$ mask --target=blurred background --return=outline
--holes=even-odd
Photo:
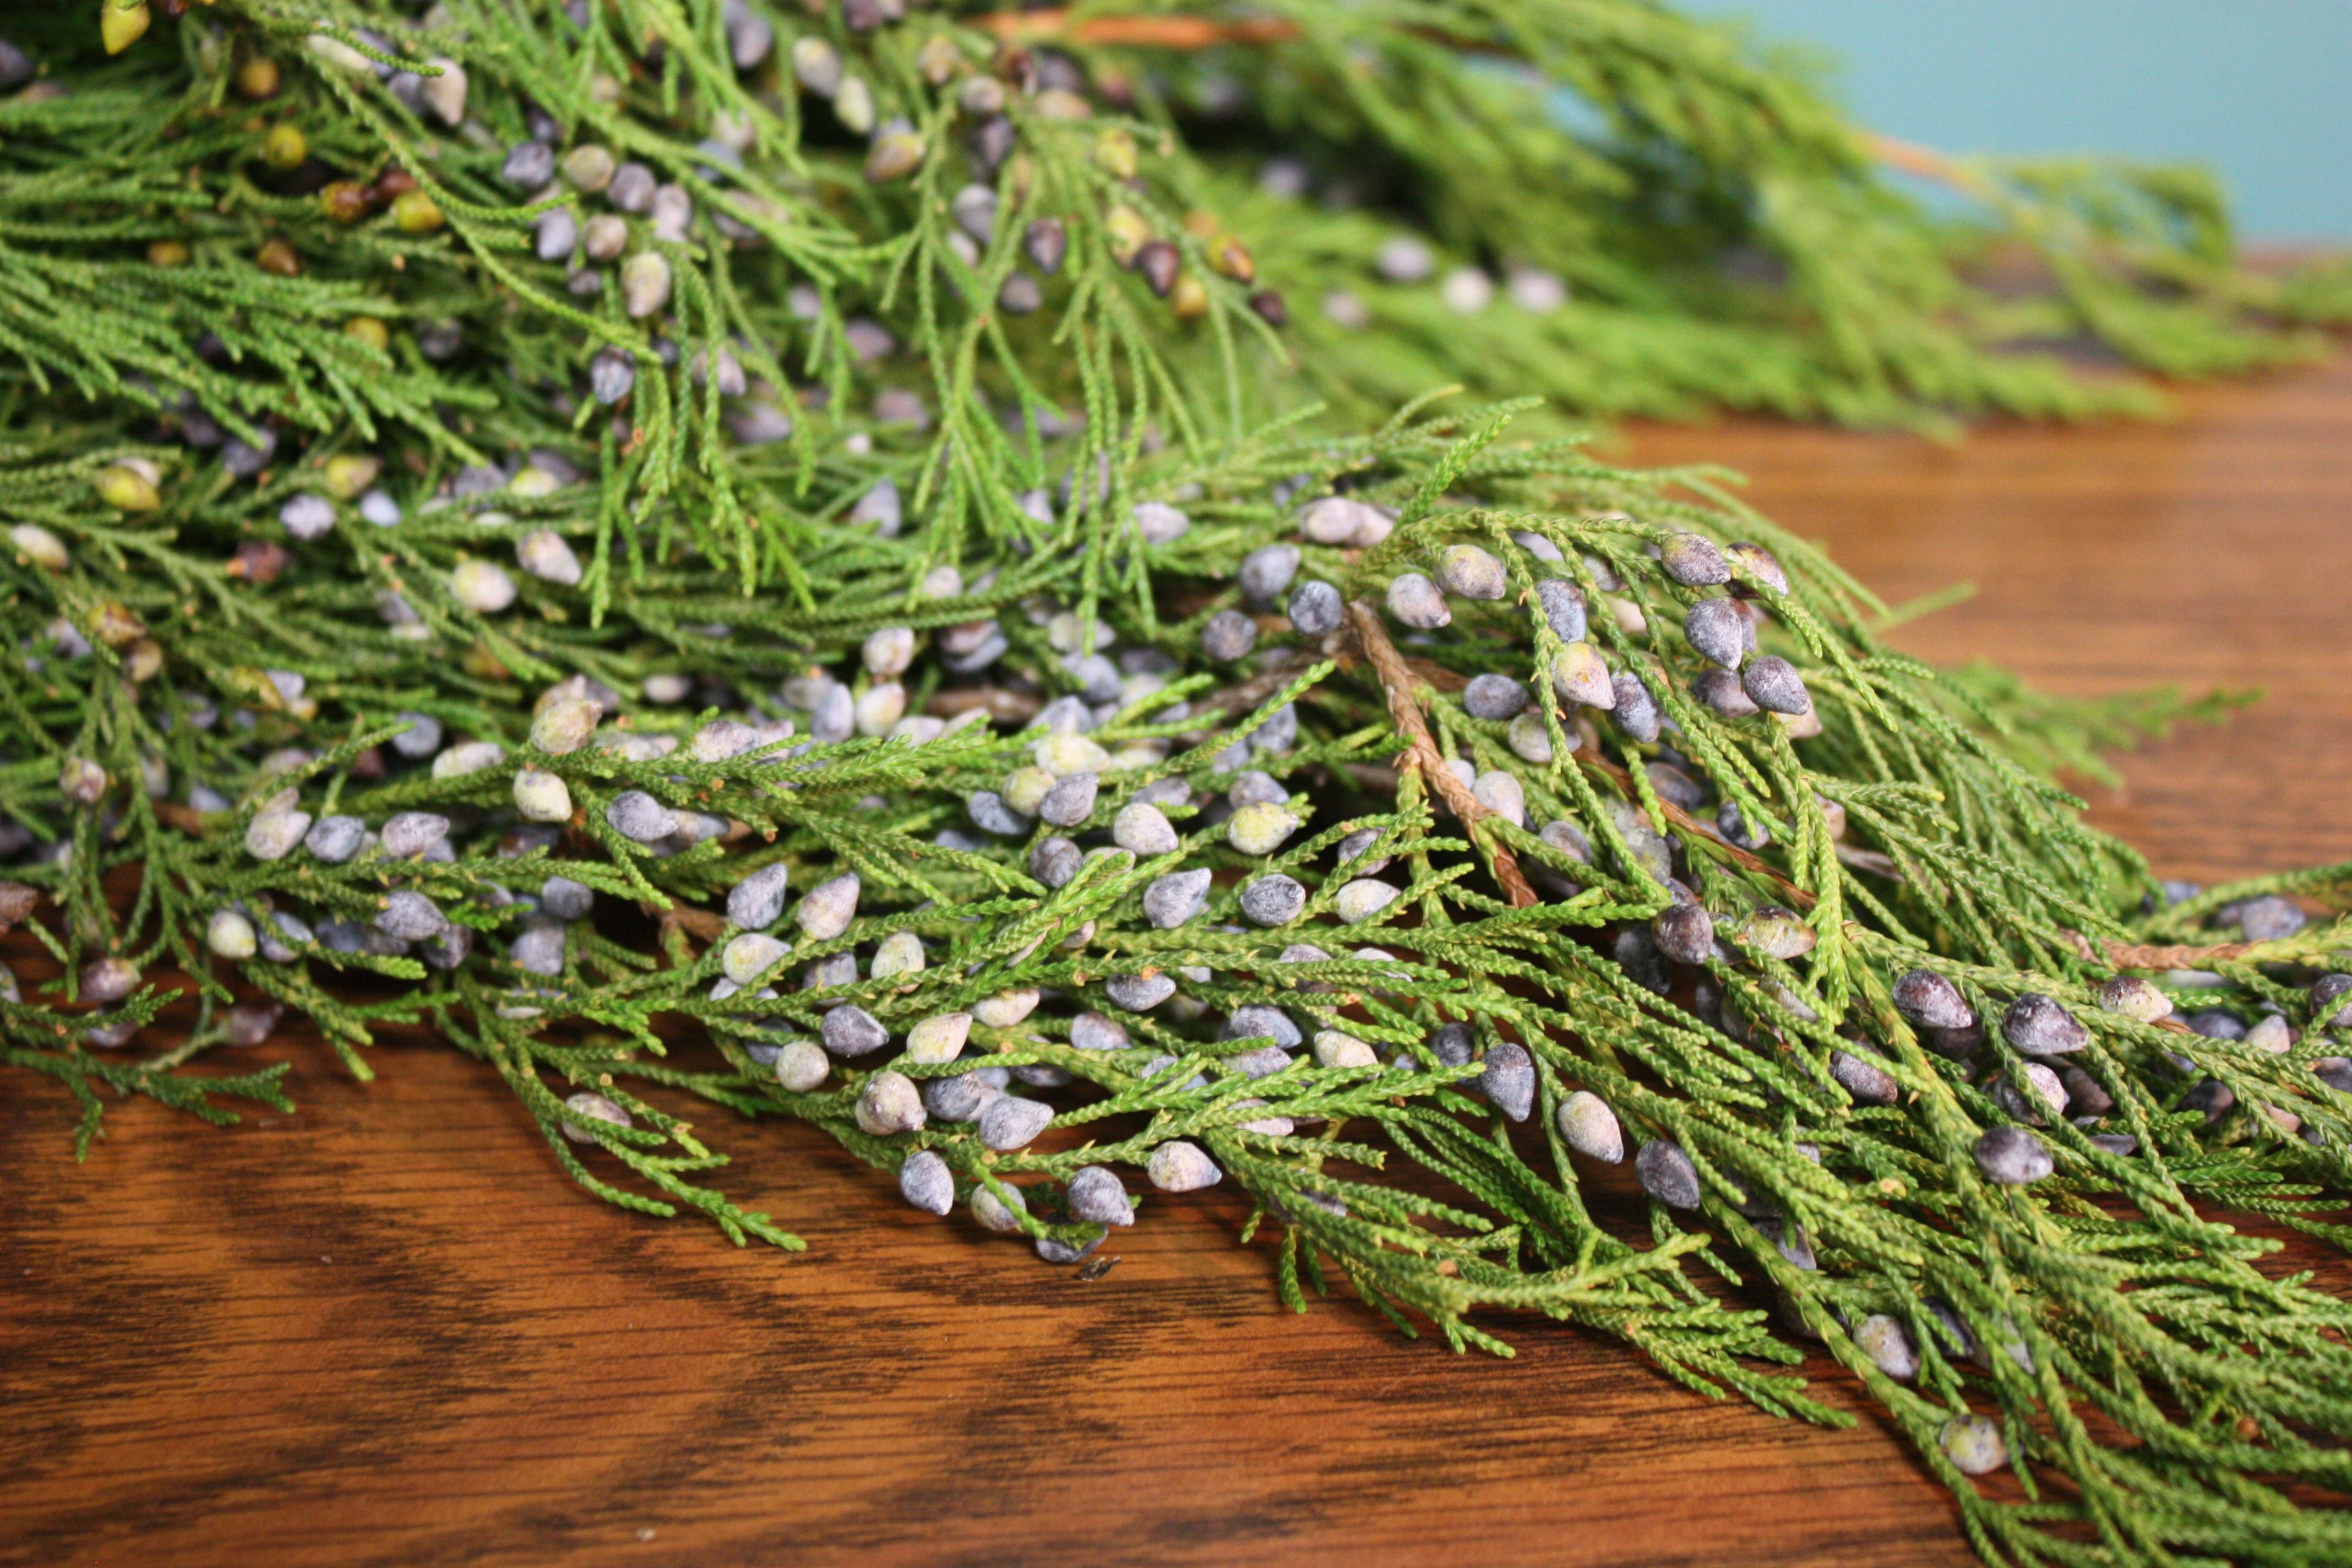
[[[1962,4],[1887,4],[1885,0],[1749,0],[1702,8],[1746,20],[1764,41],[1819,51],[1840,96],[1864,125],[1950,153],[2059,153],[2094,150],[2152,161],[2200,161],[2221,177],[2244,238],[2255,244],[2352,240],[2352,0],[1968,0]]]

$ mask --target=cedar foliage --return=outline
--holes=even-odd
[[[1986,669],[1939,673],[1883,643],[1884,605],[1698,471],[1634,474],[1596,463],[1550,416],[1748,407],[1883,425],[2145,407],[2147,391],[2012,351],[2018,342],[2087,333],[2147,370],[2205,374],[2301,355],[2347,305],[2340,273],[2242,268],[2210,185],[2171,170],[1935,163],[1984,204],[1973,226],[1926,219],[1815,89],[1722,30],[1622,0],[992,13],[664,1],[147,7],[107,0],[100,17],[26,16],[0,60],[0,628],[19,664],[0,688],[0,916],[48,951],[59,979],[0,999],[0,1060],[64,1087],[86,1151],[110,1093],[144,1093],[216,1121],[284,1092],[246,1053],[299,1015],[365,1078],[379,1030],[427,1027],[495,1069],[589,1192],[792,1249],[798,1239],[727,1198],[705,1108],[812,1121],[933,1209],[952,1203],[1063,1262],[1205,1179],[1245,1186],[1291,1304],[1341,1281],[1403,1329],[1501,1353],[1514,1313],[1619,1335],[1694,1390],[1828,1422],[1791,1368],[1827,1353],[1864,1379],[1996,1563],[2334,1562],[2352,1552],[2341,1515],[2287,1497],[2341,1492],[2352,1406],[2345,1304],[2273,1270],[2233,1210],[2336,1242],[2352,1118],[2336,933],[2293,902],[2340,904],[2351,868],[2187,891],[2083,823],[2053,771],[2203,704],[2054,704]],[[1651,1199],[1643,1235],[1586,1205],[1593,1161],[1633,1159]],[[1972,282],[1967,262],[2003,246],[2038,257],[2054,287],[2021,301]]]

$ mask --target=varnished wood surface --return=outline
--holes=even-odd
[[[487,1072],[428,1046],[383,1052],[379,1084],[355,1087],[318,1050],[289,1046],[299,1112],[218,1132],[134,1103],[85,1166],[68,1159],[64,1097],[16,1078],[0,1079],[0,1563],[728,1564],[1957,1564],[1969,1562],[1942,1497],[1876,1425],[1822,1433],[1685,1394],[1610,1342],[1538,1323],[1508,1324],[1516,1362],[1455,1357],[1341,1304],[1294,1320],[1272,1300],[1265,1252],[1232,1245],[1233,1199],[1154,1205],[1107,1278],[1087,1284],[1005,1241],[919,1215],[822,1141],[789,1128],[717,1129],[739,1157],[729,1189],[810,1240],[805,1257],[729,1248],[704,1226],[628,1216],[575,1194]],[[2097,796],[2096,819],[2137,839],[2167,874],[2211,878],[2352,855],[2344,783],[2352,745],[2352,363],[2184,395],[2175,425],[1984,431],[1962,447],[1767,426],[1633,431],[1614,455],[1639,463],[1717,459],[1748,470],[1754,500],[1895,600],[1971,577],[1979,596],[1904,631],[1905,646],[1937,659],[1990,654],[2053,687],[2087,693],[2154,681],[2268,687],[2270,701],[2225,729],[2189,731],[2126,761],[2127,787]],[[1832,1371],[1828,1397],[1861,1409]]]

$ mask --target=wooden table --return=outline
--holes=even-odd
[[[299,1114],[215,1132],[138,1103],[111,1112],[112,1136],[79,1169],[68,1161],[64,1097],[16,1078],[0,1082],[0,1563],[751,1563],[1964,1564],[1944,1498],[1878,1425],[1823,1433],[1686,1395],[1612,1343],[1539,1323],[1510,1325],[1517,1361],[1458,1358],[1339,1304],[1293,1320],[1273,1300],[1267,1255],[1231,1243],[1232,1203],[1169,1205],[1116,1245],[1118,1268],[1087,1284],[967,1225],[931,1222],[820,1140],[788,1128],[730,1129],[730,1190],[810,1240],[806,1257],[729,1248],[705,1226],[627,1216],[573,1192],[504,1090],[456,1054],[424,1047],[385,1052],[382,1082],[357,1088],[320,1051],[291,1047]],[[2178,424],[1984,431],[1961,447],[1763,426],[1631,432],[1615,455],[1644,464],[1716,458],[1750,472],[1755,500],[1896,601],[1966,577],[1980,595],[1902,633],[1908,648],[1940,660],[1990,654],[2055,689],[2093,693],[2155,682],[2268,687],[2270,701],[2226,728],[2185,733],[2127,760],[2128,787],[2096,796],[2095,819],[2139,841],[2166,874],[2209,878],[2352,856],[2342,777],[2352,762],[2352,362],[2181,395]],[[1828,1398],[1864,1410],[1840,1373],[1823,1369]]]

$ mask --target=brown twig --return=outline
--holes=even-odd
[[[717,913],[674,903],[665,910],[647,900],[640,900],[639,907],[644,913],[657,919],[662,926],[681,931],[707,943],[714,942],[726,931],[728,921]]]
[[[2201,969],[2214,962],[2231,962],[2246,956],[2263,944],[2245,942],[2202,946],[2132,944],[2102,938],[2096,949],[2082,932],[2067,931],[2079,955],[2089,961],[2102,958],[2118,969],[2165,970]]]
[[[1515,856],[1492,832],[1481,836],[1476,830],[1496,814],[1485,807],[1454,773],[1438,749],[1412,690],[1416,679],[1387,636],[1374,607],[1360,600],[1349,606],[1350,623],[1359,647],[1380,679],[1392,720],[1408,742],[1398,764],[1401,773],[1417,773],[1471,832],[1487,853],[1491,868],[1514,908],[1528,908],[1539,900],[1518,867]]]
[[[935,692],[927,702],[926,712],[934,717],[952,719],[974,708],[985,709],[995,721],[1024,724],[1042,709],[1042,701],[1034,695],[991,687],[952,688]]]
[[[1097,16],[1073,26],[1066,7],[1040,10],[996,12],[973,18],[973,24],[1005,42],[1013,44],[1062,40],[1101,45],[1122,45],[1195,50],[1233,43],[1262,46],[1296,40],[1303,35],[1296,24],[1275,18],[1251,18],[1221,22],[1203,17],[1181,16]]]
[[[1245,681],[1188,700],[1192,712],[1204,714],[1212,710],[1227,713],[1244,713],[1252,711],[1318,660],[1319,650],[1299,648],[1265,667],[1260,673]]]
[[[1769,879],[1783,889],[1794,908],[1811,909],[1817,901],[1815,896],[1791,881],[1761,858],[1727,840],[1717,826],[1696,816],[1660,795],[1658,804],[1668,822],[1686,834],[1697,834],[1718,845],[1727,856],[1745,869]],[[1639,799],[1625,769],[1587,750],[1580,750],[1577,760],[1585,770],[1612,780],[1626,792],[1628,799]]]

